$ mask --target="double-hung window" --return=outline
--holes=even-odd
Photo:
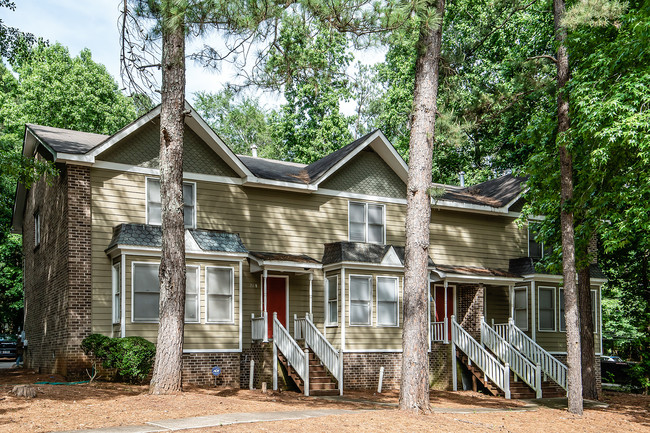
[[[385,209],[384,205],[354,202],[349,202],[349,241],[362,242],[385,244]]]
[[[206,290],[207,322],[216,323],[232,323],[234,320],[234,272],[233,268],[214,267],[206,267]]]
[[[155,178],[146,178],[147,208],[147,224],[156,225],[161,225],[162,221],[161,214],[161,199],[160,180]],[[184,217],[184,222],[185,228],[193,228],[197,225],[195,223],[196,217],[195,194],[195,184],[190,182],[184,182],[183,187]]]
[[[332,276],[327,278],[326,283],[326,326],[333,326],[337,325],[338,321],[338,276]]]
[[[377,277],[377,326],[398,326],[398,302],[399,294],[397,277]]]
[[[160,292],[158,271],[159,273],[159,263],[133,263],[132,290],[133,290],[132,303],[132,321],[155,322],[159,320],[159,300]]]
[[[120,263],[115,263],[112,267],[112,323],[115,324],[120,323],[121,319],[121,280]]]
[[[538,292],[538,301],[539,331],[556,331],[555,312],[555,287],[546,287],[540,286]]]
[[[564,289],[559,289],[559,330],[563,332],[566,331],[565,312]],[[598,333],[598,326],[596,310],[596,302],[597,294],[596,290],[591,290],[591,311],[593,323],[593,327],[594,333]]]
[[[199,266],[187,266],[186,271],[186,286],[185,309],[185,322],[192,323],[199,323],[199,280],[200,282],[199,273]]]
[[[350,276],[350,280],[349,284],[350,288],[350,325],[371,325],[371,307],[372,291],[371,276]]]
[[[522,330],[528,330],[528,308],[527,287],[516,287],[514,290],[514,321],[516,326]]]

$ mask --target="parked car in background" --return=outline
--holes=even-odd
[[[16,360],[17,355],[16,351],[17,345],[17,338],[12,335],[0,334],[0,360]]]
[[[601,357],[601,362],[612,363],[626,363],[620,356],[612,355],[604,355],[602,356]]]

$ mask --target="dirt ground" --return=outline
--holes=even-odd
[[[346,392],[346,397],[363,400],[367,402],[343,402],[314,398],[307,398],[294,392],[268,393],[235,389],[214,389],[191,388],[177,396],[151,396],[147,394],[147,387],[103,382],[70,386],[56,385],[34,385],[37,389],[37,397],[33,399],[18,398],[9,393],[15,384],[32,384],[38,381],[63,381],[62,377],[42,375],[23,369],[0,370],[0,432],[41,432],[140,424],[149,421],[236,412],[262,412],[333,408],[346,409],[361,409],[358,413],[323,417],[297,421],[285,421],[244,424],[192,431],[213,432],[238,432],[259,431],[282,432],[323,431],[352,432],[430,431],[451,432],[583,432],[650,432],[650,397],[620,393],[605,393],[603,401],[610,405],[606,408],[588,409],[582,417],[571,416],[566,410],[542,407],[527,411],[520,411],[526,403],[519,401],[494,398],[471,392],[431,392],[431,404],[434,409],[453,408],[494,408],[502,411],[483,413],[436,413],[416,416],[399,412],[392,404],[397,403],[397,392],[390,392],[379,395],[371,392]]]

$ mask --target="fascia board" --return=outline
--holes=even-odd
[[[245,178],[243,185],[251,187],[274,189],[284,190],[301,192],[310,193],[317,190],[317,186],[312,184],[297,184],[289,182],[276,181],[258,178],[253,175]]]
[[[446,200],[437,200],[431,199],[431,206],[435,208],[446,209],[450,209],[469,212],[491,214],[508,214],[508,211],[506,207],[494,208],[494,207],[457,202]]]

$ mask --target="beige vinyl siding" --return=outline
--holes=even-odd
[[[239,267],[238,262],[222,261],[187,260],[187,266],[200,266],[199,292],[200,298],[200,323],[185,323],[184,350],[237,350],[239,345]],[[210,266],[233,268],[234,272],[234,323],[230,324],[220,323],[206,323],[207,314],[206,307],[206,287],[205,282],[206,268]],[[159,263],[159,259],[146,256],[126,256],[126,336],[137,335],[143,337],[153,342],[157,339],[158,323],[133,322],[131,309],[132,295],[132,266],[133,262],[144,263]]]
[[[346,292],[345,301],[346,315],[345,313],[346,322],[345,351],[365,350],[401,350],[402,346],[403,303],[403,278],[402,274],[382,272],[374,272],[350,269],[346,268]],[[377,326],[377,277],[398,277],[398,314],[399,326]],[[371,325],[350,325],[350,276],[371,276]]]
[[[527,256],[527,232],[525,228],[521,229],[517,226],[513,218],[502,216],[483,215],[444,210],[433,209],[431,214],[430,235],[431,245],[430,249],[432,258],[435,263],[457,265],[478,266],[508,270],[509,259]]]
[[[491,325],[493,320],[495,324],[500,324],[507,323],[510,316],[509,297],[509,287],[505,286],[486,286],[486,314],[485,319],[487,323]]]

